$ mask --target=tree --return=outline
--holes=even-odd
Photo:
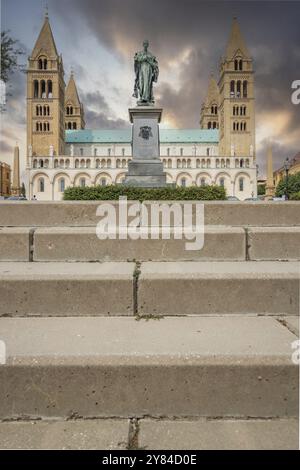
[[[15,71],[19,70],[23,71],[23,65],[18,64],[18,59],[26,53],[21,46],[18,40],[14,39],[9,35],[9,31],[1,31],[1,74],[0,78],[4,83],[8,82],[10,77]]]
[[[259,184],[257,187],[258,196],[259,195],[265,195],[266,191],[266,184]]]
[[[293,194],[296,193],[300,192],[300,172],[288,176],[288,180],[286,180],[286,177],[281,180],[278,184],[276,190],[276,196],[279,197],[283,196],[286,192],[286,189],[289,197]]]

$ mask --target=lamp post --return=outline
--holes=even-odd
[[[290,163],[288,158],[287,157],[284,164],[285,176],[285,199],[288,200],[288,177],[289,173]]]

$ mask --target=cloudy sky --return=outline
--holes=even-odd
[[[139,49],[144,38],[149,38],[151,51],[158,57],[160,69],[159,81],[155,90],[156,103],[164,108],[163,127],[198,128],[201,104],[205,97],[209,76],[212,71],[218,77],[218,65],[227,43],[233,16],[237,16],[246,42],[255,61],[257,149],[260,174],[264,175],[267,140],[272,138],[275,166],[279,166],[286,157],[291,157],[300,150],[300,107],[291,103],[291,83],[300,78],[300,1],[238,1],[164,0],[47,0],[2,0],[1,30],[10,30],[12,36],[20,40],[28,56],[32,50],[42,25],[45,11],[45,4],[48,4],[50,21],[58,50],[63,55],[66,83],[73,66],[81,99],[85,106],[87,128],[128,128],[128,107],[135,104],[131,97],[133,85],[133,54]],[[24,162],[25,158],[26,112],[25,90],[26,86],[26,74],[17,73],[12,76],[8,89],[7,110],[2,119],[0,159],[11,163],[13,147],[18,140]]]

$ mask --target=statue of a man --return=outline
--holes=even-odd
[[[155,56],[154,56],[148,51],[149,43],[147,39],[143,43],[143,50],[135,54],[134,59],[135,80],[133,97],[139,98],[138,105],[145,105],[154,104],[153,87],[153,82],[157,82],[159,73],[158,63]]]

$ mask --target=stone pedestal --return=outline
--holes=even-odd
[[[132,161],[129,162],[128,169],[124,184],[126,185],[142,187],[161,187],[166,186],[166,175],[163,171],[163,165],[160,159],[159,130],[159,123],[161,119],[162,109],[150,106],[144,107],[141,106],[129,109],[129,113],[130,121],[133,125],[132,132]]]

